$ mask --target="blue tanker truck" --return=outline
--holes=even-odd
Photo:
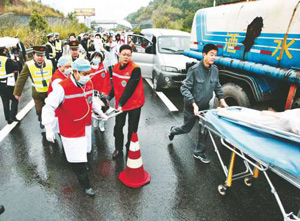
[[[279,110],[300,107],[300,91],[296,91],[300,81],[300,1],[296,0],[261,0],[259,1],[247,1],[207,8],[198,10],[195,15],[192,27],[190,49],[184,52],[184,55],[201,60],[203,56],[202,51],[205,44],[210,43],[215,44],[218,48],[218,56],[215,62],[219,69],[220,77],[220,81],[223,87],[227,103],[231,105],[236,105],[248,107],[252,107],[258,104],[265,105],[271,103]]]

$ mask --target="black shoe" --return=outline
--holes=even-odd
[[[16,117],[10,120],[17,122],[20,122],[20,119],[19,121]]]
[[[173,140],[175,135],[172,133],[172,128],[175,126],[171,126],[171,127],[168,133],[168,137],[171,142]]]
[[[204,163],[208,164],[209,162],[210,164],[210,160],[204,153],[198,154],[194,153],[193,156],[194,158],[198,159]]]
[[[91,188],[87,189],[84,190],[84,191],[87,196],[94,197],[95,195],[95,191]]]
[[[119,157],[123,155],[123,151],[121,151],[115,150],[112,155],[112,157],[113,159]]]
[[[4,213],[5,209],[3,205],[0,205],[0,214]]]
[[[40,122],[40,128],[43,129],[46,127]]]
[[[14,122],[12,120],[8,120],[7,123],[10,124]]]

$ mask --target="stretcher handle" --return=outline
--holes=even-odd
[[[122,111],[119,111],[114,108],[109,108],[113,110],[109,111],[110,112],[106,114],[107,116],[107,120],[111,118],[115,117],[122,113]],[[94,113],[93,112],[92,117],[97,120],[102,120],[99,116]]]

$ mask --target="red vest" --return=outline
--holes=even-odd
[[[121,70],[120,69],[120,63],[118,63],[114,66],[113,71],[113,82],[114,92],[116,103],[116,110],[118,107],[119,101],[132,74],[133,69],[137,67],[138,67],[134,62],[130,61],[125,69]],[[127,111],[135,109],[140,107],[144,105],[145,102],[144,93],[143,83],[142,76],[135,90],[132,95],[125,104],[122,108],[123,111]]]
[[[93,86],[90,80],[84,87],[84,92],[81,87],[77,87],[72,81],[71,76],[66,79],[60,83],[63,88],[65,95],[64,100],[61,104],[57,109],[59,125],[60,134],[65,137],[72,138],[77,137],[81,137],[85,136],[85,126],[91,125],[92,104],[93,96]]]
[[[49,85],[48,92],[48,96],[49,94],[49,93],[53,91],[52,82],[57,79],[59,79],[63,80],[67,78],[58,68],[53,75],[51,79],[51,81]]]
[[[102,61],[99,65],[98,69],[91,69],[91,78],[94,88],[94,90],[99,91],[99,92],[104,94],[107,96],[108,96],[111,90],[111,84],[110,77],[108,71],[104,68],[103,63]]]

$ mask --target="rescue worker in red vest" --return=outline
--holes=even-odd
[[[83,188],[85,193],[89,196],[93,196],[96,194],[90,185],[87,170],[87,153],[91,152],[92,145],[91,134],[91,118],[92,110],[98,114],[104,119],[108,117],[102,112],[101,107],[97,102],[94,102],[95,99],[93,95],[93,85],[89,76],[91,67],[89,61],[82,58],[79,58],[72,64],[73,72],[68,78],[62,81],[53,88],[53,90],[46,99],[46,104],[43,109],[42,114],[42,118],[46,131],[46,137],[49,142],[54,142],[55,136],[52,127],[55,117],[55,110],[58,110],[58,116],[59,128],[63,145],[68,162],[70,163],[77,177],[80,184]]]
[[[50,60],[45,59],[45,55],[46,47],[44,46],[33,46],[33,50],[34,54],[33,56],[33,60],[27,61],[24,66],[17,80],[16,85],[14,89],[14,94],[16,99],[19,100],[24,88],[26,82],[29,76],[32,82],[32,96],[35,103],[36,114],[38,115],[38,119],[40,122],[40,126],[42,130],[44,128],[41,122],[41,110],[44,105],[44,101],[47,96],[48,92],[48,86],[50,82],[52,76],[53,70],[53,66]]]
[[[98,96],[105,106],[101,109],[105,112],[108,108],[109,106],[107,102],[107,97],[111,90],[111,83],[110,76],[107,69],[104,68],[103,62],[104,58],[104,54],[101,52],[97,52],[97,51],[92,54],[90,59],[91,63],[91,79],[94,86],[95,94],[97,96]],[[99,123],[99,127],[100,131],[104,132],[105,130],[105,121],[100,121]]]
[[[76,59],[81,58],[85,58],[85,56],[80,53],[79,50],[79,45],[77,41],[76,40],[74,41],[70,41],[69,43],[70,49],[70,53],[71,55],[69,57],[70,61],[74,62]]]
[[[47,35],[48,41],[45,46],[46,46],[46,57],[47,59],[52,61],[53,66],[54,70],[57,68],[57,64],[56,51],[54,35],[55,34],[51,33]]]
[[[18,73],[21,67],[21,63],[19,61],[19,63],[7,57],[6,54],[7,48],[3,47],[0,47],[0,95],[2,100],[5,118],[8,124],[10,124],[14,121],[19,121],[16,117],[17,112],[18,108],[18,100],[14,97],[13,92]],[[10,102],[11,100],[11,104],[10,106]]]
[[[57,62],[62,55],[62,46],[63,48],[62,41],[58,38],[60,38],[60,34],[58,33],[54,33],[55,41],[56,56]]]
[[[138,128],[139,118],[140,120],[141,109],[145,102],[144,93],[143,83],[141,73],[141,69],[131,60],[132,52],[132,48],[128,45],[123,45],[120,47],[119,54],[120,61],[115,65],[113,69],[113,89],[108,96],[108,100],[111,100],[114,95],[115,99],[115,108],[119,111],[123,112],[116,117],[116,121],[114,129],[115,143],[115,150],[112,155],[113,159],[119,156],[122,156],[123,152],[124,137],[123,130],[125,123],[127,114],[128,116],[128,134],[126,146],[126,150],[128,153],[132,133],[137,132]]]
[[[69,77],[72,72],[71,63],[68,56],[62,56],[58,61],[58,68],[54,73],[52,77],[49,85],[48,94],[52,92],[54,87],[62,81]],[[58,122],[57,114],[56,112],[56,117],[54,122],[53,125],[53,132],[55,133],[59,133],[59,129]]]

